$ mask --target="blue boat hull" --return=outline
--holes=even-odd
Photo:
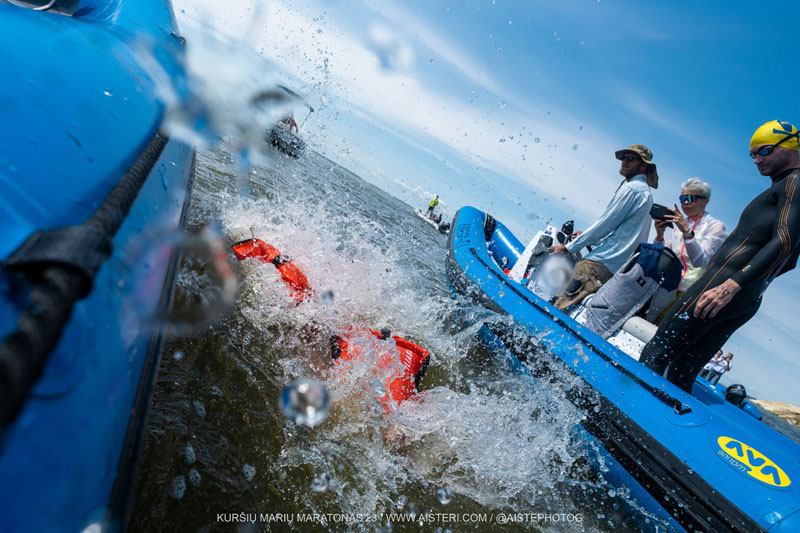
[[[630,487],[642,506],[667,521],[688,530],[711,531],[792,531],[800,527],[797,480],[800,473],[800,446],[711,393],[699,399],[680,390],[505,275],[498,264],[512,266],[522,246],[506,227],[475,208],[463,207],[455,216],[449,241],[446,271],[453,290],[478,304],[513,317],[512,327],[505,321],[485,324],[479,336],[493,352],[503,355],[517,371],[531,376],[533,385],[540,379],[556,380],[566,387],[566,396],[586,414],[580,430],[587,440],[587,456],[596,446],[613,459],[605,479]]]
[[[0,146],[0,227],[4,238],[0,246],[0,257],[5,261],[36,231],[80,225],[99,207],[123,175],[132,170],[147,175],[121,226],[112,237],[113,252],[98,270],[90,293],[76,304],[41,373],[13,422],[3,430],[0,445],[0,522],[4,531],[79,531],[94,523],[115,529],[123,527],[133,489],[135,470],[163,342],[163,326],[154,325],[151,317],[162,316],[170,308],[179,257],[168,252],[161,256],[149,253],[153,239],[171,237],[184,226],[194,169],[194,150],[181,142],[157,138],[165,113],[149,63],[158,62],[166,77],[181,78],[181,45],[169,3],[163,0],[111,1],[83,0],[72,18],[0,4],[0,57],[4,66],[0,91],[6,131],[12,133]],[[25,306],[24,287],[18,272],[0,270],[0,340],[14,332]],[[153,153],[154,164],[142,163],[141,153]]]

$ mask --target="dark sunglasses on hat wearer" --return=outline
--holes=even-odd
[[[800,131],[785,137],[777,143],[773,145],[767,145],[762,147],[753,153],[752,150],[749,154],[751,158],[755,159],[756,155],[761,155],[759,156],[765,157],[769,155],[773,152],[776,147],[782,144],[786,141],[795,137],[800,138],[798,135],[800,135]]]

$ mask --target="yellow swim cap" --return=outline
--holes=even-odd
[[[794,135],[796,136],[782,143],[780,146],[797,151],[800,150],[800,144],[796,135],[798,131],[791,123],[783,121],[774,120],[764,124],[757,129],[751,138],[750,145],[751,150],[760,145],[774,145],[786,139],[787,136]]]

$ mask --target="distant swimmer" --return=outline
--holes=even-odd
[[[434,195],[436,196],[433,198],[429,204],[426,214],[426,216],[431,217],[434,211],[434,210],[439,203],[438,195]]]
[[[800,147],[797,129],[789,122],[770,121],[758,128],[750,140],[750,154],[761,175],[771,177],[771,186],[755,198],[742,212],[737,226],[713,257],[706,271],[671,308],[654,337],[644,348],[640,361],[660,374],[666,370],[668,380],[689,392],[697,375],[715,352],[720,349],[732,334],[754,316],[760,305],[763,293],[775,278],[795,268],[800,250],[800,200],[794,198],[800,178]]]

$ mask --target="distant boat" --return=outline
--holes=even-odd
[[[290,89],[282,85],[277,87],[290,96],[293,101],[299,102],[310,111],[302,122],[298,127],[292,115],[285,117],[279,121],[269,130],[266,140],[274,147],[292,157],[297,158],[303,153],[306,148],[306,143],[299,137],[299,132],[314,109],[310,104],[298,94]]]
[[[415,213],[426,222],[435,228],[441,233],[447,235],[451,224],[442,217],[442,222],[438,223],[434,220],[428,216],[420,209],[415,209]]]

